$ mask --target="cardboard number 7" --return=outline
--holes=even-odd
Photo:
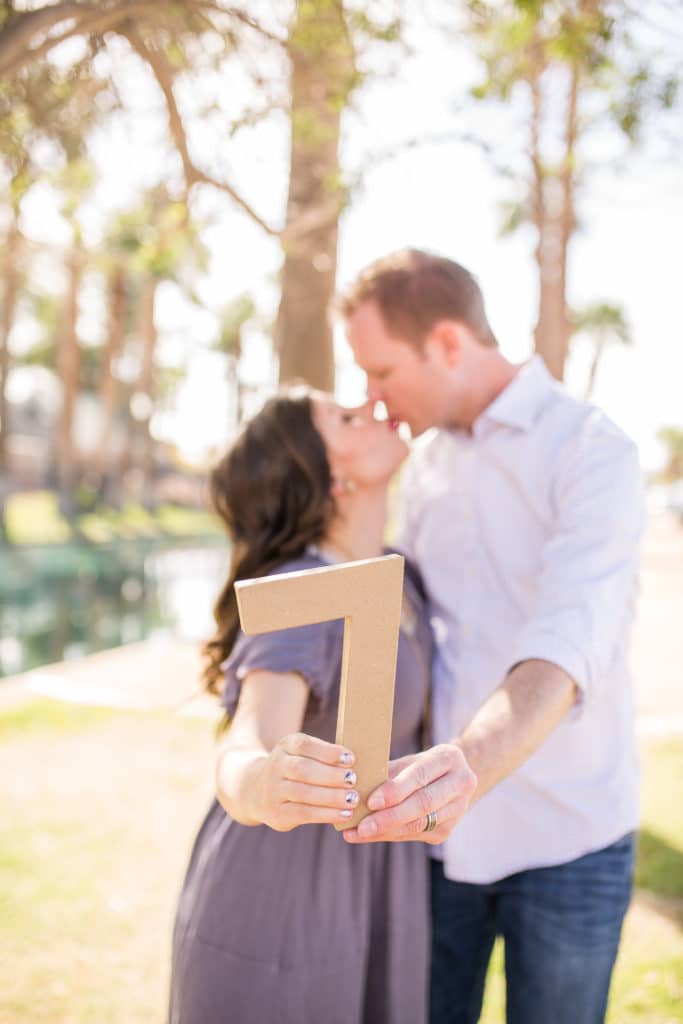
[[[355,825],[369,813],[365,803],[370,793],[386,779],[390,744],[397,650],[402,601],[403,557],[395,554],[372,559],[236,582],[235,588],[241,625],[244,632],[251,635],[338,619],[345,620],[340,692],[336,740],[354,752],[360,802],[352,818],[338,828],[345,829]]]

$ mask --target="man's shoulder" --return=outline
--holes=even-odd
[[[635,441],[600,408],[589,402],[571,395],[563,388],[557,387],[551,392],[534,425],[536,431],[552,437],[557,447],[580,448],[600,443],[611,448],[616,452],[620,450],[636,453],[637,449]]]

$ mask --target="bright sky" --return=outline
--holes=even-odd
[[[663,455],[654,435],[662,424],[683,425],[683,348],[679,313],[681,280],[680,233],[683,222],[683,171],[672,163],[632,155],[610,168],[597,148],[593,157],[603,164],[579,207],[582,229],[571,253],[571,303],[579,306],[598,299],[624,305],[635,342],[629,350],[615,348],[606,352],[593,397],[638,441],[646,468],[655,468]],[[500,206],[510,191],[474,146],[456,141],[412,148],[378,164],[365,175],[363,187],[345,214],[340,235],[339,281],[344,283],[373,258],[406,244],[434,250],[460,261],[477,275],[484,292],[492,325],[508,358],[518,362],[529,356],[536,301],[532,232],[525,230],[508,239],[499,238]],[[431,33],[418,41],[417,54],[400,62],[400,74],[366,88],[345,121],[344,162],[355,167],[364,155],[410,138],[471,131],[483,123],[499,132],[501,143],[515,135],[514,115],[487,115],[479,108],[460,116],[453,109],[477,73],[472,60],[453,40]],[[156,317],[163,337],[160,355],[170,363],[185,359],[189,370],[175,410],[157,426],[191,457],[226,441],[227,391],[219,357],[202,347],[216,334],[215,316],[192,309],[170,285],[162,288]],[[108,209],[125,206],[141,184],[152,184],[166,155],[165,119],[159,97],[145,76],[130,59],[119,61],[118,81],[136,117],[122,117],[97,137],[94,151],[104,178],[85,222],[94,242]],[[216,312],[227,300],[247,290],[269,311],[277,299],[273,280],[280,261],[279,248],[222,197],[204,188],[196,197],[196,212],[210,223],[204,234],[212,253],[210,271],[200,290],[208,310]],[[278,125],[253,131],[246,145],[235,148],[231,171],[255,206],[276,221],[286,190],[286,138]],[[25,230],[52,243],[64,238],[47,188],[36,192],[27,208]],[[255,331],[249,338],[243,374],[254,383],[273,374],[267,343]],[[345,401],[361,398],[363,383],[340,337],[338,391]],[[567,369],[568,386],[580,395],[587,367],[587,351],[578,344]],[[212,163],[211,136],[194,139],[197,162]]]

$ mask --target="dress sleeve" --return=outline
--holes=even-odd
[[[343,620],[303,626],[249,637],[240,631],[230,656],[223,664],[225,679],[221,702],[230,717],[235,713],[243,681],[250,671],[264,670],[276,673],[297,673],[303,677],[313,696],[324,709],[336,695],[335,684],[339,682],[343,636]]]

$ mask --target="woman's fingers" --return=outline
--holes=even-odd
[[[283,777],[294,782],[308,783],[313,785],[331,787],[339,789],[349,789],[356,785],[357,779],[355,770],[351,768],[333,767],[310,758],[288,755],[282,759],[281,765]]]
[[[353,810],[314,806],[305,804],[286,803],[281,806],[278,823],[275,827],[282,831],[289,830],[304,824],[340,824],[349,819]]]
[[[345,748],[302,733],[284,736],[272,751],[268,759],[269,763],[267,788],[271,810],[267,822],[279,830],[288,830],[298,825],[310,823],[340,823],[351,817],[360,800],[358,791],[354,788],[357,782],[355,770],[351,767],[354,755]]]
[[[353,810],[359,803],[359,793],[355,790],[343,790],[284,780],[281,784],[280,795],[284,802],[296,804],[342,810]]]
[[[346,748],[338,744],[334,744],[303,733],[296,733],[285,736],[279,743],[280,748],[286,753],[292,756],[312,759],[328,765],[341,766],[347,768],[352,766],[355,759],[353,753]]]

